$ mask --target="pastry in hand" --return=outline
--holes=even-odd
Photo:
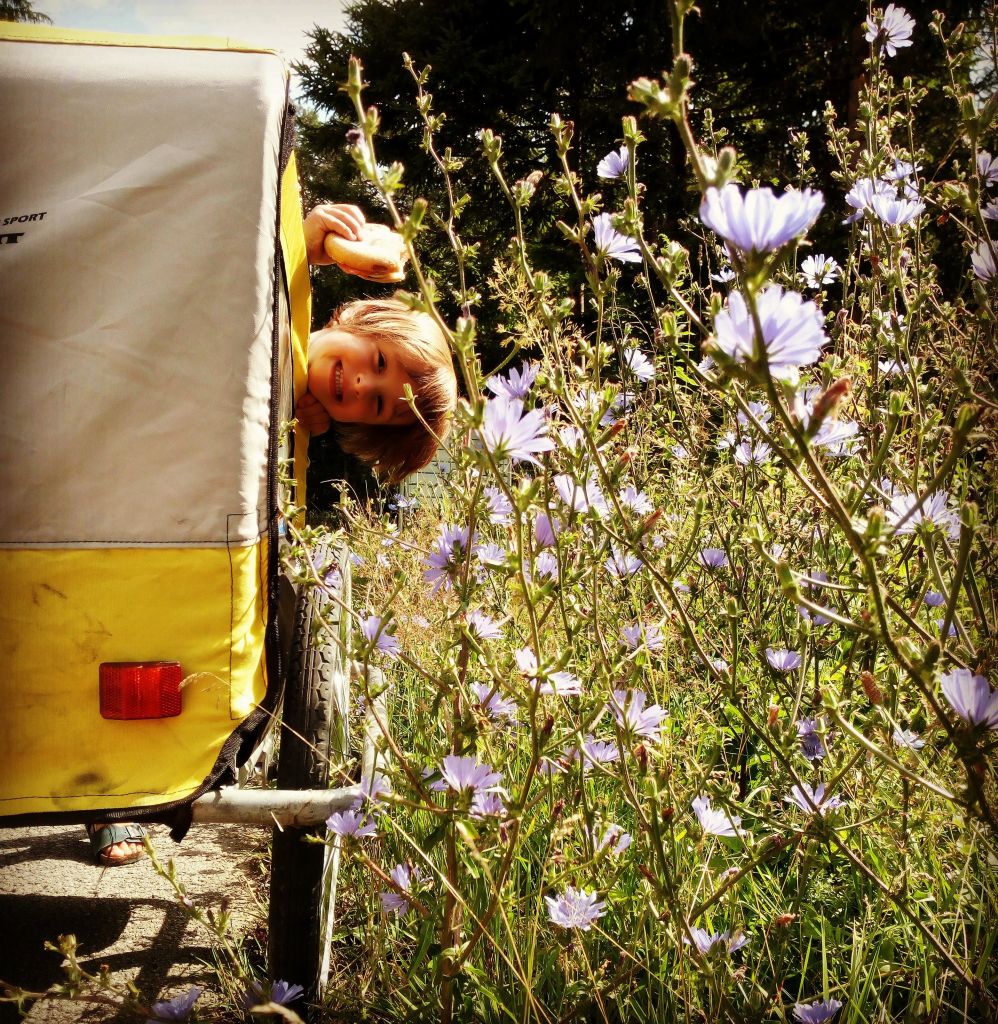
[[[361,238],[357,240],[348,239],[331,233],[325,236],[324,245],[326,254],[344,270],[376,283],[396,283],[402,281],[405,275],[404,268],[407,257],[404,240],[399,234],[383,224],[364,223],[361,229]]]

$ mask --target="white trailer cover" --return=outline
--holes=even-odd
[[[5,140],[0,182],[0,545],[224,545],[254,543],[266,528],[266,492],[273,314],[274,233],[281,126],[286,104],[284,67],[275,54],[123,46],[82,46],[0,41],[0,136]]]

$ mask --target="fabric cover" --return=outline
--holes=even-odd
[[[13,216],[21,237],[0,246],[0,543],[21,545],[107,543],[153,545],[255,543],[265,526],[273,303],[273,262],[281,127],[286,105],[286,71],[275,54],[0,41],[0,135],[9,141],[0,168],[3,220]]]

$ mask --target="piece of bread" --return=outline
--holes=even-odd
[[[378,283],[394,283],[402,281],[405,275],[404,267],[407,257],[404,240],[399,234],[383,224],[364,223],[360,240],[352,240],[333,234],[326,234],[324,241],[324,247],[327,255],[345,270],[363,278]]]

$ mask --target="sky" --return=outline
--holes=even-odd
[[[50,17],[54,25],[62,27],[98,29],[133,33],[197,35],[218,35],[279,50],[287,61],[301,59],[307,40],[306,33],[316,23],[331,30],[343,28],[345,0],[33,0],[33,9]]]

